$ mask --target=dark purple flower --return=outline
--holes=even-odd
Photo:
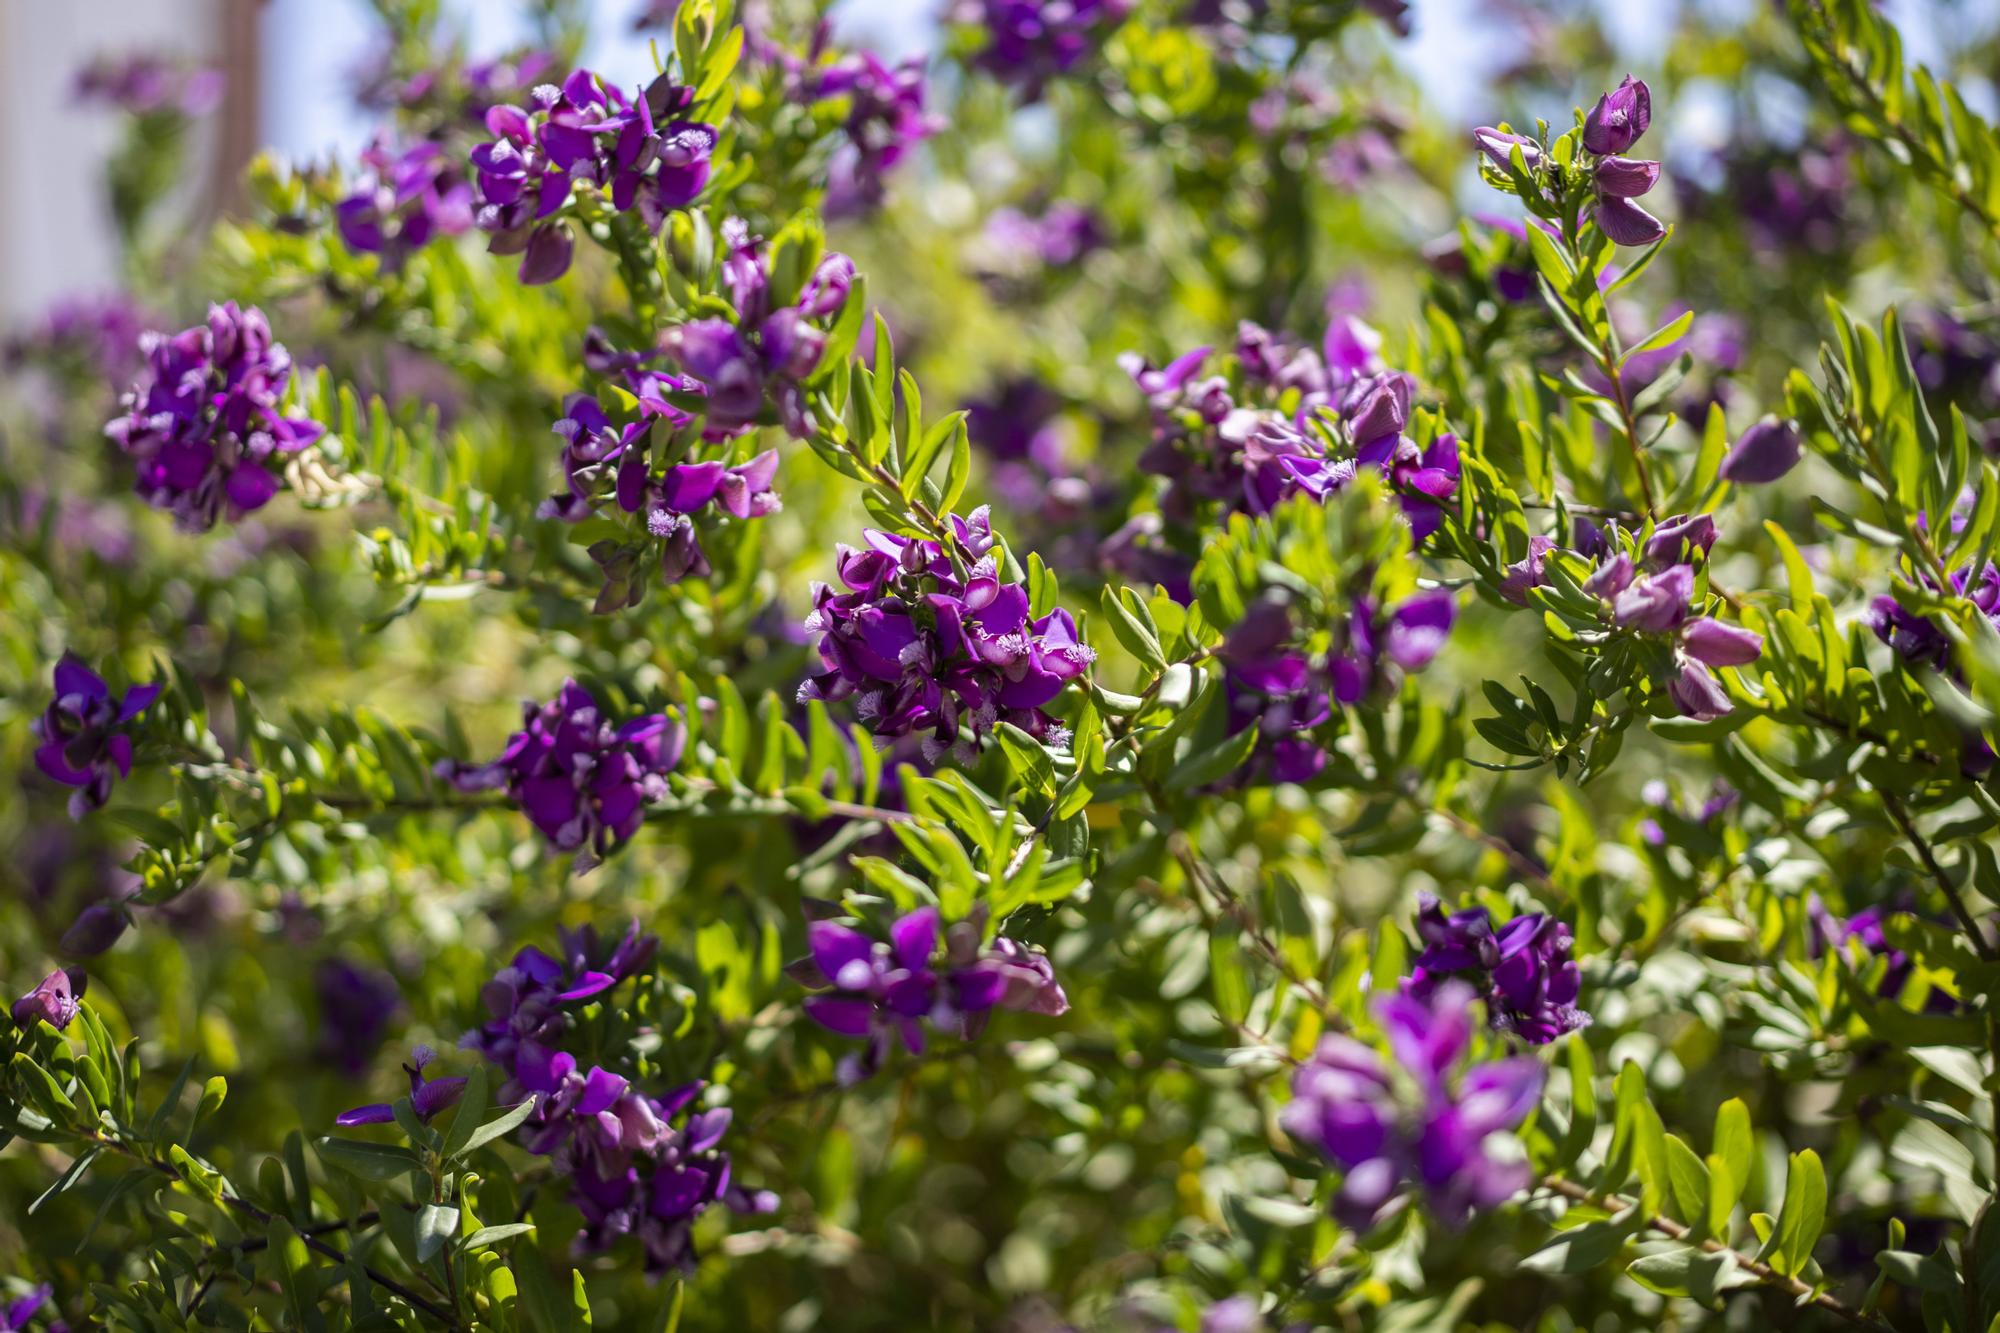
[[[1759,656],[1763,641],[1761,634],[1705,616],[1686,623],[1681,632],[1682,649],[1689,655],[1713,667],[1727,667],[1747,665]]]
[[[1048,80],[1071,70],[1097,47],[1131,8],[1132,0],[956,0],[949,12],[950,21],[983,30],[985,40],[972,62],[1002,81],[1020,87],[1028,100],[1038,99]]]
[[[1442,982],[1454,979],[1471,984],[1486,1002],[1489,1024],[1497,1030],[1514,1033],[1530,1044],[1543,1045],[1591,1023],[1591,1016],[1576,1007],[1581,981],[1580,970],[1571,955],[1572,937],[1569,926],[1544,913],[1523,914],[1495,930],[1486,908],[1474,907],[1447,915],[1434,895],[1420,894],[1416,930],[1425,947],[1403,989],[1414,998],[1428,1001]]]
[[[643,819],[645,805],[667,794],[666,776],[678,762],[687,736],[684,725],[661,714],[643,715],[615,727],[603,718],[592,695],[572,679],[548,705],[524,704],[524,729],[511,736],[500,758],[480,766],[441,760],[438,774],[464,791],[503,788],[557,850],[578,852],[578,870],[587,869],[636,832]]]
[[[1667,689],[1669,697],[1682,715],[1698,720],[1711,720],[1730,712],[1733,706],[1726,693],[1707,667],[1697,661],[1684,658],[1678,662],[1676,674],[1669,679]]]
[[[1005,720],[1053,744],[1066,744],[1067,734],[1043,708],[1094,660],[1094,652],[1078,640],[1074,619],[1062,608],[1032,619],[1026,587],[1000,581],[987,510],[983,506],[967,518],[951,517],[959,544],[975,563],[962,576],[937,543],[865,529],[866,548],[839,547],[835,564],[845,592],[817,583],[806,628],[822,635],[818,649],[822,670],[800,686],[799,700],[853,698],[856,716],[876,735],[887,739],[928,731],[923,753],[929,763],[950,752],[967,759],[997,722]]]
[[[286,460],[319,439],[325,428],[309,419],[285,417],[281,411],[293,365],[288,352],[274,340],[261,310],[241,310],[233,302],[210,308],[206,323],[169,337],[149,333],[141,342],[149,366],[123,401],[127,413],[110,421],[104,430],[137,465],[137,493],[154,507],[170,511],[183,531],[206,531],[225,510],[233,517],[259,509],[283,488]]]
[[[162,684],[134,685],[115,700],[104,680],[74,655],[66,652],[53,671],[53,699],[32,728],[39,744],[34,754],[38,768],[54,781],[79,789],[69,799],[69,813],[74,820],[106,804],[116,778],[130,775],[133,760],[132,723],[161,694]]]
[[[1332,1207],[1337,1218],[1360,1229],[1379,1220],[1393,1200],[1412,1186],[1421,1188],[1438,1218],[1449,1226],[1462,1225],[1471,1213],[1503,1203],[1527,1184],[1531,1175],[1525,1162],[1500,1160],[1488,1153],[1487,1138],[1518,1126],[1534,1107],[1543,1081],[1539,1063],[1526,1056],[1471,1067],[1453,1076],[1472,1038],[1471,988],[1448,981],[1425,1000],[1403,994],[1379,997],[1373,1008],[1389,1039],[1395,1074],[1374,1049],[1345,1036],[1327,1036],[1292,1078],[1293,1100],[1281,1112],[1281,1124],[1295,1140],[1320,1152],[1345,1173]]]
[[[420,1045],[414,1049],[411,1063],[401,1066],[409,1079],[411,1108],[418,1118],[426,1123],[458,1101],[468,1080],[462,1076],[431,1079],[424,1072],[437,1056],[428,1046]],[[336,1125],[351,1126],[394,1122],[395,1114],[392,1104],[383,1103],[360,1106],[336,1116]]]
[[[16,1025],[26,1031],[39,1021],[46,1022],[59,1031],[65,1029],[77,1014],[79,1001],[87,988],[87,977],[81,969],[73,967],[50,972],[35,988],[12,1005],[10,1013]]]
[[[446,157],[443,147],[432,141],[420,141],[397,153],[385,138],[378,138],[359,158],[367,170],[357,190],[335,206],[335,220],[344,241],[352,251],[381,254],[385,266],[393,270],[436,237],[460,235],[473,225],[472,190],[461,169]]]
[[[314,970],[313,980],[320,1021],[319,1050],[321,1057],[352,1078],[367,1070],[386,1036],[393,1017],[402,1005],[401,991],[394,978],[383,971],[356,964],[342,957],[323,960]]]
[[[1585,119],[1582,140],[1585,151],[1602,156],[1624,154],[1644,135],[1650,125],[1651,111],[1650,92],[1646,84],[1627,75],[1617,89],[1600,97]]]
[[[1727,452],[1720,466],[1720,476],[1735,483],[1758,484],[1774,482],[1788,473],[1802,457],[1802,443],[1795,427],[1788,421],[1767,415],[1745,432]]]
[[[1069,1005],[1046,957],[1004,936],[982,950],[980,924],[964,921],[941,933],[938,909],[925,906],[895,920],[886,942],[830,920],[812,920],[808,926],[809,956],[787,968],[796,981],[822,990],[804,1001],[803,1010],[816,1024],[839,1035],[868,1039],[864,1053],[841,1058],[838,1076],[844,1085],[861,1081],[879,1069],[897,1040],[913,1055],[925,1049],[924,1025],[968,1041],[980,1033],[995,1007],[1060,1017]]]
[[[1538,535],[1530,537],[1528,551],[1522,560],[1508,565],[1498,588],[1500,595],[1518,605],[1527,605],[1527,591],[1542,584],[1545,558],[1555,547],[1554,540],[1547,536]]]
[[[1939,671],[1950,670],[1953,657],[1951,640],[1944,630],[1928,617],[1905,608],[1892,596],[1880,595],[1872,602],[1869,617],[1870,625],[1877,637],[1892,648],[1898,656]]]

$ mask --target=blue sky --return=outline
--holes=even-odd
[[[307,158],[354,151],[364,144],[374,127],[352,110],[345,95],[349,74],[368,49],[371,19],[364,0],[273,0],[266,10],[266,127],[271,144],[290,158]],[[1415,0],[1415,33],[1397,48],[1442,116],[1469,124],[1501,114],[1482,104],[1483,75],[1494,53],[1504,47],[1504,29],[1478,17],[1478,0]],[[845,0],[835,15],[843,41],[871,45],[893,55],[922,50],[934,39],[932,16],[943,0]],[[584,63],[617,80],[636,82],[650,76],[652,67],[646,44],[633,38],[628,21],[637,0],[590,0],[599,20]],[[1990,25],[2000,13],[2000,0],[1895,0],[1887,7],[1903,27],[1912,58],[1922,60],[1936,51],[1939,24]],[[1641,74],[1671,27],[1679,0],[1644,0],[1607,6],[1607,21],[1621,55]],[[517,6],[497,0],[451,0],[449,7],[465,18],[475,51],[494,52],[522,38]],[[1766,0],[1684,0],[1712,13],[1737,14]]]

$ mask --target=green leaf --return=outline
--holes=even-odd
[[[1055,789],[1055,776],[1052,762],[1046,749],[1039,741],[1012,723],[1002,721],[993,729],[1012,771],[1025,787],[1038,795],[1052,796]]]
[[[1674,1216],[1686,1222],[1698,1236],[1704,1230],[1707,1220],[1707,1206],[1711,1185],[1710,1174],[1702,1159],[1687,1143],[1675,1136],[1666,1135],[1664,1141]]]
[[[1167,776],[1166,784],[1169,789],[1178,792],[1201,788],[1237,772],[1248,760],[1254,750],[1260,733],[1257,727],[1248,727],[1206,749],[1195,753],[1177,763]]]
[[[291,1309],[294,1321],[301,1327],[306,1326],[310,1313],[316,1313],[317,1292],[309,1290],[310,1252],[303,1240],[287,1219],[274,1216],[266,1229],[267,1247],[281,1288]]]
[[[1789,1276],[1796,1277],[1805,1270],[1824,1223],[1826,1202],[1826,1182],[1820,1159],[1811,1149],[1791,1155],[1784,1201],[1779,1214],[1774,1247],[1769,1260],[1772,1267]]]
[[[439,1148],[440,1155],[448,1160],[459,1156],[486,1113],[490,1094],[490,1081],[486,1066],[482,1064],[475,1067],[469,1076],[459,1099],[452,1123]]]
[[[394,1180],[422,1167],[419,1159],[408,1149],[398,1146],[329,1137],[315,1139],[315,1147],[323,1160],[363,1179],[382,1181]]]
[[[1130,592],[1115,585],[1106,585],[1100,601],[1114,635],[1127,651],[1156,674],[1164,672],[1167,664],[1157,633],[1143,602]],[[1131,598],[1132,606],[1126,604],[1127,596]]]
[[[1621,361],[1621,365],[1629,362],[1633,357],[1665,347],[1683,338],[1694,320],[1694,312],[1690,310],[1656,330],[1627,351]]]
[[[418,1210],[416,1221],[416,1246],[418,1263],[426,1263],[439,1252],[457,1233],[459,1228],[460,1210],[456,1205],[426,1204]]]
[[[1747,1106],[1741,1099],[1731,1098],[1721,1104],[1716,1113],[1713,1140],[1713,1154],[1726,1165],[1730,1181],[1729,1191],[1733,1198],[1741,1198],[1749,1188],[1756,1158],[1755,1133]]]
[[[517,1222],[480,1228],[462,1241],[459,1248],[466,1253],[489,1247],[501,1241],[532,1232],[536,1229],[535,1224],[526,1222]]]

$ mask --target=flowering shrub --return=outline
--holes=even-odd
[[[836,6],[678,0],[585,34],[577,5],[533,4],[533,47],[475,55],[436,4],[389,4],[354,91],[358,154],[307,165],[259,158],[226,220],[191,224],[178,183],[219,85],[169,52],[107,53],[70,96],[125,129],[106,179],[129,290],[76,295],[0,341],[0,735],[17,775],[0,810],[0,964],[9,980],[0,1069],[0,1329],[744,1329],[1267,1330],[1864,1328],[1987,1333],[2000,1324],[1993,1202],[2000,979],[2000,488],[1995,457],[2000,136],[1949,72],[1992,65],[1976,25],[1933,25],[1939,72],[1910,68],[1891,22],[1864,0],[1682,7],[1669,60],[1611,70],[1593,7],[1496,6],[1492,56],[1453,93],[1491,124],[1445,122],[1393,53],[1424,7],[1275,0],[967,0],[938,6],[937,52],[883,59]],[[577,67],[586,38],[655,60],[643,85]]]

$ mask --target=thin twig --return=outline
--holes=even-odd
[[[1764,1284],[1780,1288],[1797,1299],[1817,1306],[1859,1327],[1895,1333],[1891,1325],[1844,1303],[1798,1278],[1787,1276],[1759,1261],[1713,1239],[1692,1241],[1689,1226],[1663,1214],[1654,1214],[1644,1218],[1644,1226],[1672,1240],[1694,1245],[1707,1254],[1732,1256],[1738,1267]],[[1615,1195],[1599,1195],[1574,1182],[1554,1177],[1544,1177],[1540,1183],[1550,1191],[1572,1201],[1620,1213],[1638,1206]]]

